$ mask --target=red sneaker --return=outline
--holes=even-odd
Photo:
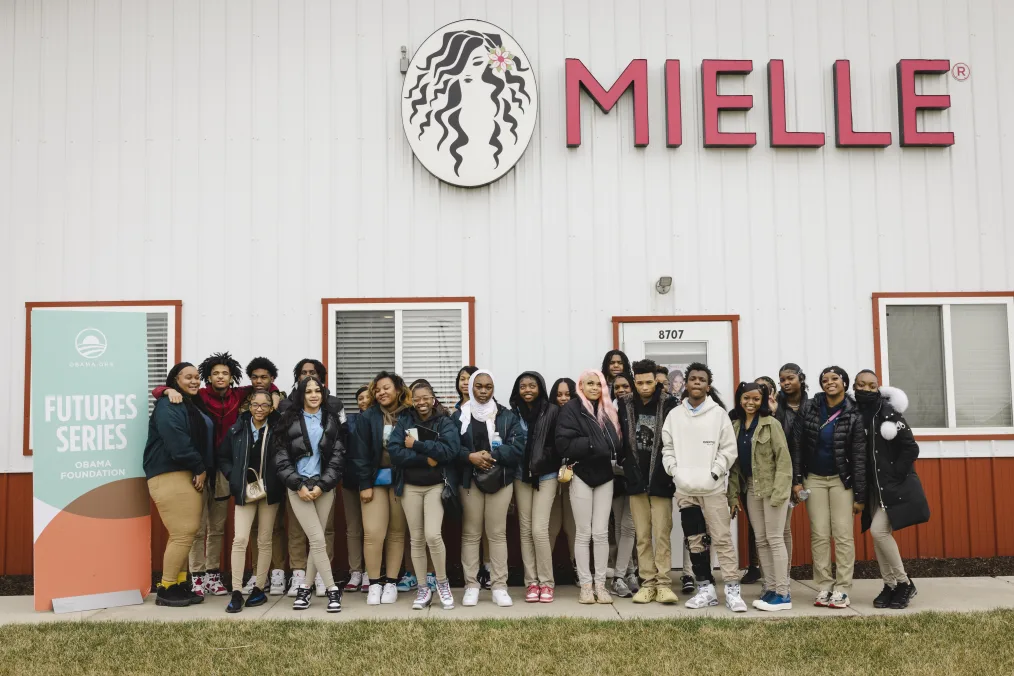
[[[552,603],[554,600],[554,589],[550,587],[546,586],[542,586],[540,589],[539,601],[542,603]]]
[[[536,603],[540,601],[540,590],[539,586],[535,584],[530,584],[527,588],[525,600],[529,603]]]
[[[192,593],[203,598],[205,595],[206,578],[202,575],[195,575],[192,579]]]

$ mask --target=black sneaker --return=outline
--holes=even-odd
[[[761,580],[761,570],[757,567],[752,566],[748,568],[747,572],[740,581],[741,584],[754,584]]]
[[[480,584],[481,588],[487,590],[491,589],[491,576],[489,571],[484,564],[479,570],[476,577],[477,582]]]
[[[682,575],[681,578],[682,592],[686,595],[693,595],[696,591],[696,586],[695,581],[693,577],[688,575]]]
[[[328,599],[327,610],[328,613],[335,613],[340,612],[342,608],[341,604],[342,594],[342,590],[340,586],[334,586],[327,590],[326,593]]]
[[[899,583],[893,592],[889,608],[894,609],[903,609],[908,607],[911,600],[917,593],[916,587],[910,580],[909,583]]]
[[[888,608],[891,602],[894,590],[886,584],[885,584],[879,595],[874,599],[873,604],[874,608],[883,609]]]
[[[242,592],[238,590],[232,592],[232,597],[229,603],[226,607],[226,613],[237,613],[242,611],[244,604],[244,600]]]
[[[157,589],[156,600],[155,602],[156,606],[175,607],[186,607],[190,605],[190,601],[183,588],[179,584],[175,584],[168,587],[159,586]]]
[[[248,607],[254,607],[262,605],[267,602],[267,597],[264,591],[258,587],[254,586],[245,604]]]
[[[296,597],[293,606],[293,610],[303,610],[310,607],[312,589],[308,586],[301,586],[297,588]]]

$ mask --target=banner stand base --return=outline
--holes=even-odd
[[[52,602],[53,606],[53,613],[58,614],[112,608],[133,605],[141,605],[144,601],[138,589],[61,598],[54,598]]]

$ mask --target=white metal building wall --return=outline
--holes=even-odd
[[[21,453],[25,300],[182,299],[184,356],[192,361],[226,347],[242,359],[268,354],[286,371],[299,358],[321,350],[320,299],[325,296],[475,296],[477,361],[495,371],[506,388],[521,368],[574,376],[611,346],[611,315],[739,314],[742,375],[772,374],[782,361],[796,360],[812,372],[833,361],[852,371],[873,363],[870,293],[877,291],[1009,290],[1014,239],[1008,224],[1014,196],[1014,137],[1000,122],[1014,101],[1014,5],[1000,0],[769,0],[762,2],[683,0],[510,0],[506,3],[433,0],[0,0],[0,223],[5,252],[0,279],[0,426],[4,431],[0,472],[31,470]],[[483,18],[511,32],[535,63],[541,98],[537,135],[514,171],[492,186],[469,191],[440,184],[414,160],[401,128],[399,47],[413,51],[434,29],[460,18]],[[583,99],[584,146],[565,147],[564,58],[578,57],[607,85],[633,57],[649,59],[651,145],[634,149],[629,94],[608,117]],[[900,58],[942,58],[969,63],[973,77],[963,83],[938,75],[925,83],[925,93],[950,93],[952,109],[927,116],[925,128],[954,130],[957,144],[947,149],[903,149],[898,146],[895,65]],[[753,93],[755,109],[746,114],[723,114],[724,129],[757,131],[758,146],[749,150],[704,150],[701,145],[699,61],[706,58],[754,59],[754,73],[722,82],[722,93]],[[841,150],[834,148],[831,67],[836,58],[851,58],[856,130],[892,130],[895,144],[884,150]],[[785,58],[789,129],[827,131],[829,144],[820,150],[768,149],[765,66],[769,58]],[[684,146],[665,148],[662,66],[665,58],[682,59]],[[661,274],[677,278],[672,293],[659,297],[652,287]]]

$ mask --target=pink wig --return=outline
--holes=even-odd
[[[616,407],[610,396],[608,385],[602,372],[597,370],[587,370],[582,372],[577,383],[577,394],[586,410],[592,417],[596,417],[601,427],[605,430],[607,421],[613,425],[617,434],[621,434]],[[596,376],[602,388],[597,416],[594,407],[583,391],[581,384],[590,375]]]

